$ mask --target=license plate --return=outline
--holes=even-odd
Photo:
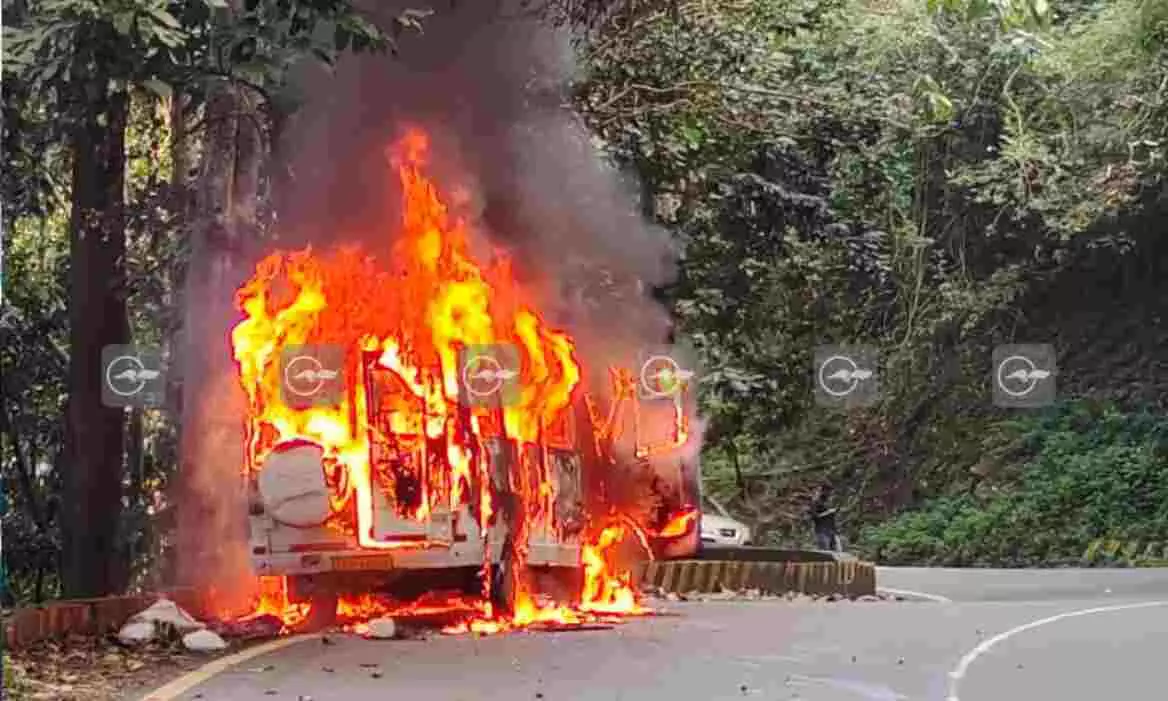
[[[337,571],[385,570],[393,569],[393,557],[383,553],[382,555],[360,556],[337,556],[332,559],[333,569]]]

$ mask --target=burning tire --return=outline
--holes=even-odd
[[[557,603],[575,605],[579,603],[583,594],[585,579],[585,570],[581,567],[531,567],[529,571],[529,580],[534,591],[538,595],[547,596]]]
[[[513,546],[512,540],[509,535],[503,544],[501,560],[491,568],[490,592],[490,601],[495,613],[510,617],[514,612],[515,597],[518,590],[518,584],[514,567]]]
[[[322,631],[336,624],[337,614],[338,596],[334,593],[322,593],[314,596],[310,601],[311,606],[305,618],[298,624],[292,627],[294,633],[314,633]]]
[[[585,575],[583,567],[524,566],[521,572],[516,572],[512,541],[509,536],[503,546],[501,560],[491,568],[490,601],[495,612],[505,616],[513,616],[516,598],[521,589],[536,597],[547,597],[559,604],[574,604],[580,601],[584,589]]]
[[[296,602],[310,604],[309,609],[303,619],[290,627],[295,633],[311,633],[321,631],[335,624],[337,619],[338,594],[335,588],[310,576],[289,578],[290,592],[290,599]]]

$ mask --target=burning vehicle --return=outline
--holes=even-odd
[[[387,237],[391,254],[381,260],[358,247],[270,254],[236,294],[242,317],[230,337],[240,382],[247,395],[245,468],[252,563],[265,588],[257,611],[277,615],[289,626],[313,627],[385,613],[378,597],[467,612],[462,625],[483,630],[516,627],[547,620],[570,623],[592,613],[636,611],[633,571],[637,559],[690,556],[699,548],[699,475],[693,449],[691,374],[669,358],[592,368],[580,360],[572,335],[547,324],[532,296],[518,283],[507,251],[477,247],[468,225],[451,212],[427,171],[428,135],[412,129],[391,150],[401,192],[401,217]]]

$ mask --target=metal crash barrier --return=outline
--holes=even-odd
[[[697,560],[677,560],[646,562],[642,569],[641,583],[642,587],[657,587],[667,592],[686,593],[690,592],[711,593],[723,591],[757,590],[765,594],[779,594],[794,593],[818,596],[837,595],[851,598],[876,595],[876,573],[874,564],[856,560],[818,561]]]

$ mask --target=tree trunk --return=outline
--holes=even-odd
[[[144,513],[146,498],[143,487],[145,460],[144,409],[135,406],[130,412],[126,442],[126,462],[128,477],[125,503],[137,514]],[[134,565],[140,554],[137,541],[139,531],[143,526],[143,521],[136,514],[133,519],[124,517],[121,521],[120,540],[122,547],[121,556],[125,565],[122,573],[125,578],[120,584],[125,589],[132,581]]]
[[[739,452],[733,437],[726,441],[726,447],[731,460],[735,476],[735,481],[740,493],[740,497],[744,504],[750,504],[751,498],[746,480],[742,470]]]
[[[237,88],[225,85],[215,91],[207,106],[208,129],[198,193],[197,213],[200,223],[194,234],[184,293],[185,315],[182,352],[181,496],[178,509],[179,578],[189,584],[215,584],[218,590],[241,590],[241,579],[250,575],[246,549],[246,509],[243,486],[244,427],[244,397],[236,379],[230,344],[230,331],[238,315],[234,307],[234,292],[246,277],[245,254],[256,235],[259,168],[263,149],[256,119],[243,115],[254,110]],[[228,606],[241,602],[222,601]]]
[[[128,95],[110,91],[104,76],[97,76],[84,87],[88,115],[71,133],[72,169],[72,205],[70,227],[70,343],[69,398],[66,419],[66,451],[62,512],[62,580],[65,597],[97,597],[113,592],[119,580],[119,549],[116,541],[121,510],[124,410],[103,405],[101,356],[103,346],[125,344],[129,336],[125,298],[124,253],[125,130],[128,116]]]

